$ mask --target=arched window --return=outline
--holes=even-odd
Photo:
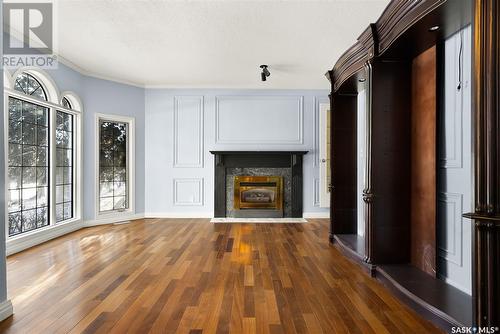
[[[73,94],[58,100],[59,93],[49,76],[39,70],[27,70],[15,76],[12,88],[5,87],[5,93],[8,104],[8,176],[7,181],[8,201],[7,205],[8,217],[8,233],[9,237],[44,228],[48,228],[56,224],[74,220],[80,215],[81,204],[76,191],[80,168],[76,169],[80,137],[79,122],[81,107],[78,98]],[[72,104],[73,99],[77,108]]]
[[[25,94],[30,95],[43,100],[47,101],[47,95],[43,87],[37,79],[30,74],[25,72],[21,72],[15,80],[14,89]]]
[[[70,102],[67,97],[63,97],[62,100],[62,104],[65,108],[72,109],[71,103]]]

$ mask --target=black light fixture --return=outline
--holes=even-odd
[[[268,79],[266,78],[270,76],[270,73],[268,69],[267,70],[268,65],[260,65],[260,67],[262,70],[261,75],[261,79],[262,81],[266,81]]]

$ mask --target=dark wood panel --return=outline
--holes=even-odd
[[[301,218],[303,214],[303,185],[302,187],[303,179],[303,155],[295,155],[297,154],[291,156],[292,182],[292,194],[291,198],[292,204],[292,217]]]
[[[473,219],[473,279],[474,323],[480,326],[500,326],[500,149],[500,19],[500,5],[498,1],[474,0],[473,15],[473,107],[475,127],[474,136],[475,202],[474,211],[465,216]]]
[[[414,266],[407,264],[400,265],[383,265],[377,266],[376,275],[387,286],[415,309],[419,310],[419,313],[439,324],[439,326],[448,332],[451,332],[451,327],[472,326],[472,315],[470,311],[472,307],[472,297],[439,279],[430,276]]]
[[[436,47],[432,47],[413,59],[411,80],[412,86],[411,102],[412,106],[411,115],[411,263],[432,276],[436,276],[436,165],[436,103],[437,99],[436,78]]]
[[[226,185],[226,168],[224,162],[224,155],[216,155],[214,159],[215,165],[214,185],[214,189],[224,189],[224,191],[214,191],[214,217],[219,218],[226,217],[226,191],[225,193]]]
[[[333,98],[331,123],[332,134],[331,147],[332,167],[331,218],[331,235],[336,234],[353,234],[357,233],[357,202],[356,197],[357,175],[357,94],[335,94]]]
[[[410,183],[410,91],[410,64],[406,61],[400,61],[379,59],[373,63],[372,68],[373,83],[372,88],[372,148],[371,152],[372,186],[372,216],[370,241],[369,260],[374,263],[407,263],[410,259],[410,203],[409,199]]]

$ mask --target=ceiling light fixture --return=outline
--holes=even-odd
[[[262,81],[266,81],[268,79],[266,78],[270,76],[270,73],[268,69],[267,70],[268,65],[260,65],[260,67],[262,70],[261,75],[261,79]]]
[[[430,33],[431,32],[434,32],[440,29],[440,26],[438,25],[436,25],[429,28]]]

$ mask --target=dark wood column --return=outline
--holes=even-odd
[[[475,126],[475,205],[474,212],[464,216],[472,219],[473,225],[473,284],[474,318],[475,325],[482,326],[500,326],[500,320],[500,2],[489,0],[475,0],[473,11],[473,107]]]
[[[357,214],[357,208],[356,189],[357,181],[356,177],[357,173],[357,153],[357,112],[357,93],[341,93],[337,92],[332,95],[331,118],[331,173],[332,177],[331,182],[331,217],[330,240],[333,241],[333,234],[356,234]]]

